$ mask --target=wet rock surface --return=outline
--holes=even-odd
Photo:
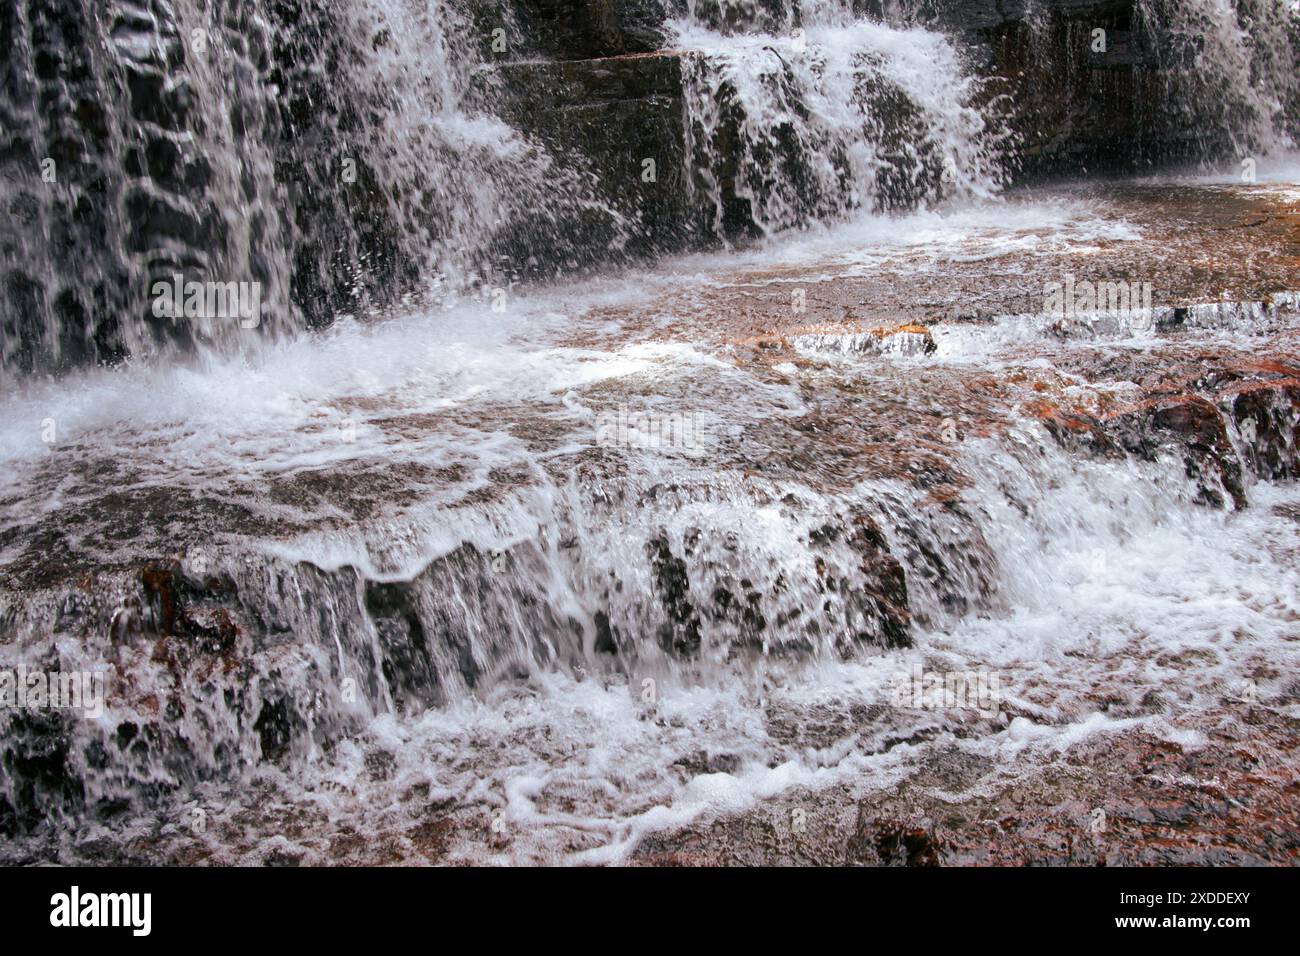
[[[382,397],[343,394],[277,441],[278,454],[253,467],[256,430],[236,432],[215,454],[165,427],[76,433],[30,459],[3,495],[0,661],[44,661],[48,667],[106,669],[111,719],[102,724],[36,714],[13,721],[0,751],[8,857],[180,862],[242,858],[285,862],[464,860],[487,855],[657,862],[789,861],[925,865],[956,862],[1280,861],[1294,853],[1286,681],[1261,663],[1252,625],[1178,650],[1112,634],[1059,634],[1087,686],[1057,703],[1031,680],[994,714],[910,711],[869,692],[858,701],[790,700],[807,679],[799,669],[863,665],[915,654],[927,667],[950,667],[945,636],[981,620],[999,620],[1024,595],[1007,593],[1007,522],[1045,520],[1042,498],[1054,482],[1134,472],[1126,497],[1154,494],[1180,521],[1254,520],[1286,527],[1289,504],[1259,505],[1266,484],[1285,487],[1297,472],[1298,379],[1295,302],[1285,294],[1296,263],[1295,201],[1272,189],[1117,187],[1106,207],[1140,233],[1119,238],[1068,238],[1028,255],[1015,228],[861,263],[822,258],[777,268],[739,263],[702,282],[691,298],[676,275],[633,304],[598,303],[584,313],[586,335],[559,326],[543,347],[579,350],[585,361],[650,349],[651,362],[561,393],[448,407],[397,388]],[[614,822],[636,818],[693,790],[798,760],[892,762],[914,754],[916,780],[888,799],[860,794],[852,776],[771,805],[641,832],[627,821],[574,826],[571,819],[605,802]],[[1095,742],[1061,751],[1062,773],[981,749],[1019,734],[1017,720],[1064,728],[1095,710],[1117,719],[1175,719],[1207,740],[1171,746],[1169,735],[1116,731],[1117,764]],[[1096,277],[1126,276],[1138,261],[1167,284],[1154,297],[1155,314],[1072,316],[1065,324],[1042,310],[1042,284],[1069,270]],[[392,817],[340,830],[286,783],[317,766],[360,759],[367,787],[392,787]],[[603,796],[565,777],[585,728],[616,725],[600,712],[611,700],[634,712],[629,747],[665,748]],[[660,407],[723,411],[699,449],[596,442],[592,412]],[[367,740],[376,714],[393,713],[400,727],[451,719],[482,702],[531,715],[505,736],[454,727],[409,746]],[[1190,706],[1188,681],[1211,665],[1239,667],[1270,688],[1262,704],[1232,712]],[[759,675],[735,717],[685,718],[660,701],[721,673]],[[542,832],[564,832],[563,847],[532,848],[516,823],[493,830],[493,812],[523,814],[518,779],[548,779]],[[1257,728],[1272,767],[1261,779],[1225,768],[1232,718]],[[147,836],[116,846],[80,844],[77,827],[160,813]],[[488,775],[504,805],[468,791],[431,788],[412,752],[445,771]],[[1118,657],[1178,675],[1169,701],[1124,670],[1108,670]],[[1146,760],[1168,761],[1163,794],[1120,779]],[[1286,594],[1243,598],[1285,633]],[[1087,840],[1078,821],[1101,806],[1117,842]],[[337,447],[349,414],[362,445],[338,463],[312,458]],[[195,840],[184,802],[202,793],[212,834]],[[519,754],[527,771],[455,757],[454,751]],[[770,819],[800,808],[817,828],[796,839]],[[1282,822],[1253,836],[1228,797]],[[573,680],[563,722],[547,694],[548,680]],[[264,807],[232,800],[228,787],[257,778]],[[489,466],[466,456],[491,420]],[[749,722],[702,748],[700,737],[733,719]],[[291,835],[292,848],[263,846],[268,827]],[[1149,837],[1145,850],[1123,850],[1118,833]],[[1210,794],[1209,774],[1223,772],[1223,800]],[[690,361],[675,365],[671,350],[688,341]],[[1002,248],[969,265],[966,250]],[[68,826],[66,842],[50,831],[54,819]]]
[[[16,372],[47,372],[207,347],[236,351],[247,344],[218,323],[176,322],[154,312],[153,284],[180,273],[197,282],[257,282],[261,289],[260,335],[324,326],[342,317],[388,311],[435,286],[557,275],[677,250],[751,239],[773,225],[759,206],[780,181],[792,184],[781,226],[801,225],[868,206],[882,213],[932,204],[956,194],[943,143],[914,96],[864,55],[852,96],[862,117],[856,137],[870,144],[880,166],[871,180],[843,189],[814,182],[825,153],[845,186],[847,145],[815,137],[801,144],[798,124],[812,113],[790,68],[771,78],[791,108],[773,137],[746,151],[746,126],[771,124],[726,81],[715,91],[721,122],[709,130],[686,100],[701,52],[676,49],[671,22],[688,11],[680,0],[520,0],[501,9],[474,2],[448,5],[435,24],[388,9],[306,0],[224,3],[201,13],[181,4],[10,3],[0,15],[0,35],[11,56],[0,89],[4,222],[0,226],[0,363]],[[1239,158],[1265,149],[1258,131],[1232,128],[1256,103],[1218,105],[1226,80],[1215,69],[1186,71],[1196,44],[1166,4],[1063,0],[1017,3],[922,0],[909,4],[854,3],[845,12],[948,31],[958,44],[992,134],[979,162],[1031,180],[1098,170],[1134,171],[1169,159]],[[691,4],[696,22],[727,36],[767,32],[760,54],[779,57],[808,17],[798,4]],[[1289,45],[1270,31],[1252,70],[1294,75],[1299,28]],[[1296,111],[1300,87],[1277,91],[1277,109]],[[510,149],[483,149],[487,129]],[[1106,31],[1105,50],[1094,50],[1096,30]],[[434,61],[436,77],[415,76]],[[1252,6],[1256,21],[1275,23]]]
[[[649,52],[663,48],[668,38],[665,28],[666,18],[684,8],[678,0],[523,0],[518,6],[521,27],[533,46],[544,54],[560,60],[581,60]]]
[[[602,255],[642,256],[687,248],[708,236],[705,212],[690,183],[681,56],[656,52],[602,58],[586,62],[516,63],[498,66],[495,77],[511,93],[501,113],[561,154],[581,156],[581,162],[601,183],[606,200],[636,225],[632,238],[616,250],[607,248]]]
[[[1193,749],[1139,734],[1119,734],[1100,744],[1081,745],[1061,752],[1049,766],[1009,781],[994,762],[945,748],[918,760],[914,775],[898,788],[859,796],[850,791],[798,793],[751,813],[648,839],[634,853],[636,864],[655,866],[814,865],[849,866],[1229,866],[1294,865],[1300,856],[1297,837],[1295,764],[1297,740],[1295,720],[1242,703],[1239,709],[1204,715],[1209,740]]]

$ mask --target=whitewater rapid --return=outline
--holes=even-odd
[[[801,469],[764,474],[755,467],[825,402],[840,424],[893,428],[901,450],[925,443],[905,413],[910,406],[958,417],[983,383],[1035,375],[1081,401],[1123,399],[1125,386],[1090,385],[1071,372],[1071,362],[1140,360],[1154,347],[1174,356],[1271,340],[1232,317],[1178,339],[1121,327],[1064,343],[1016,314],[932,324],[933,353],[822,352],[816,341],[770,368],[749,360],[742,317],[764,294],[786,303],[799,288],[813,301],[889,273],[893,284],[936,280],[964,265],[1032,278],[1128,252],[1149,256],[1164,237],[1121,203],[1067,191],[972,204],[786,236],[739,253],[690,256],[617,277],[517,290],[501,311],[475,300],[377,323],[350,322],[251,356],[98,371],[11,388],[1,429],[7,529],[82,513],[81,538],[103,564],[178,547],[188,577],[204,559],[257,601],[273,632],[241,680],[251,711],[223,708],[220,689],[203,682],[173,729],[188,741],[189,768],[162,754],[118,771],[84,767],[88,795],[109,802],[128,798],[145,778],[171,795],[103,821],[90,814],[10,847],[77,860],[107,842],[138,840],[158,859],[180,851],[233,862],[339,861],[338,832],[387,833],[398,859],[420,858],[407,833],[434,806],[448,813],[447,861],[625,862],[644,839],[813,790],[868,794],[900,784],[933,753],[952,748],[993,762],[988,784],[1049,764],[1069,745],[1135,729],[1187,747],[1204,740],[1203,716],[1245,695],[1292,715],[1300,601],[1300,501],[1293,486],[1247,480],[1247,509],[1206,509],[1177,457],[1094,461],[1065,451],[1031,415],[1013,413],[987,436],[969,429],[937,454],[961,479],[957,510],[939,509],[875,443],[857,475],[843,475],[834,434]],[[907,575],[911,646],[809,640],[796,611],[854,622],[852,604],[811,605],[825,568],[853,580],[855,553],[809,541],[857,510],[872,517]],[[700,654],[678,659],[653,636],[663,614],[644,603],[664,585],[646,544],[680,559],[693,594],[746,578],[773,627],[756,649],[742,619],[702,620]],[[473,636],[472,657],[497,665],[458,685],[465,660],[435,658],[441,699],[427,707],[407,674],[364,675],[395,622],[387,603],[409,583],[422,621],[461,620]],[[672,449],[600,448],[595,416],[618,404],[698,414],[707,443],[703,456]],[[103,727],[148,726],[159,700],[173,699],[168,666],[139,650],[113,650],[128,693],[109,697]],[[896,684],[917,671],[997,675],[994,710],[897,706]],[[286,690],[314,700],[307,729],[274,761],[247,723]],[[41,634],[41,603],[21,608],[15,651],[94,666],[101,639]],[[113,523],[158,491],[177,505],[112,553]],[[443,561],[461,562],[466,544],[486,558],[420,585]],[[329,478],[319,498],[284,494],[319,476]],[[1287,196],[1281,180],[1247,188],[1248,195]],[[352,675],[361,695],[338,702],[339,676]],[[214,501],[245,516],[205,524]],[[347,616],[355,591],[378,623]],[[105,460],[117,471],[111,489],[95,473]],[[47,418],[57,422],[55,442],[40,437]],[[4,557],[21,560],[12,536]]]

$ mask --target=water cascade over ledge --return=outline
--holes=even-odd
[[[1172,748],[1223,743],[1244,695],[1282,725],[1294,715],[1300,610],[1300,330],[1299,19],[1288,4],[1256,0],[971,4],[950,0],[516,0],[0,0],[0,204],[0,674],[98,675],[105,692],[94,715],[40,704],[0,707],[0,859],[9,862],[633,862],[704,822],[839,789],[868,801],[910,779],[959,803],[1050,767],[1066,749],[1140,735]],[[157,287],[256,288],[256,310],[160,314]],[[977,701],[935,705],[914,688],[932,676],[973,675]]]

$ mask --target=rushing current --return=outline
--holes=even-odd
[[[688,16],[676,22],[677,45],[693,53],[688,84],[688,116],[715,230],[727,232],[730,218],[751,225],[764,235],[862,210],[880,212],[949,197],[989,197],[1000,183],[1003,138],[974,106],[974,80],[965,74],[956,47],[942,34],[920,29],[901,29],[854,15],[852,5],[836,0],[815,0],[776,15],[758,16],[759,32],[738,31],[730,20],[692,2]],[[733,179],[731,190],[723,191],[718,179],[729,174]]]
[[[11,3],[0,14],[11,56],[0,91],[3,414],[0,418],[0,668],[103,674],[108,693],[93,718],[40,709],[0,709],[0,859],[228,862],[628,862],[648,837],[815,789],[896,786],[927,756],[950,750],[1008,773],[1045,764],[1074,742],[1133,728],[1191,747],[1222,699],[1247,692],[1294,712],[1300,549],[1296,406],[1267,388],[1255,406],[1226,391],[1206,400],[1211,453],[1187,449],[1142,417],[1095,456],[1062,439],[1063,408],[1104,421],[1164,396],[1140,370],[1148,361],[1197,383],[1258,353],[1295,364],[1300,280],[1260,242],[1229,296],[1178,264],[1215,254],[1219,234],[1187,228],[1201,196],[1254,209],[1296,209],[1294,22],[1263,0],[1136,3],[1135,32],[1163,39],[1166,118],[1196,128],[1195,175],[1014,190],[1022,143],[971,47],[932,16],[933,3],[683,1],[665,8],[662,45],[681,57],[682,184],[699,219],[695,247],[645,263],[622,253],[645,224],[591,159],[512,120],[494,38],[520,63],[540,61],[521,15],[435,0]],[[1043,283],[1070,272],[1136,269],[1160,282],[1154,309],[1121,319],[1041,315]],[[259,323],[158,316],[154,284],[179,273],[187,280],[259,283]],[[909,706],[897,688],[921,671],[986,675],[984,708]]]
[[[7,79],[0,102],[6,145],[0,199],[9,211],[0,255],[6,274],[0,321],[5,369],[44,369],[172,351],[170,345],[250,349],[260,340],[401,301],[475,292],[491,276],[501,286],[529,270],[525,249],[543,249],[559,263],[578,256],[565,240],[596,217],[601,239],[616,242],[623,227],[619,214],[592,197],[586,170],[565,162],[494,115],[491,80],[471,88],[482,59],[466,9],[445,1],[357,0],[276,4],[242,0],[31,4],[14,1],[3,9]],[[154,312],[153,285],[180,272],[188,281],[259,282],[259,336],[240,335],[239,325],[203,317],[182,324]]]

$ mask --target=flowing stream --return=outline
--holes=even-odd
[[[898,3],[884,17],[847,2],[677,4],[664,26],[682,65],[689,179],[716,242],[708,249],[629,267],[600,266],[638,226],[599,188],[590,164],[502,120],[486,34],[479,8],[437,1],[6,3],[0,33],[13,51],[0,92],[1,268],[0,668],[104,675],[102,714],[0,708],[0,860],[627,862],[647,835],[754,808],[802,789],[894,787],[927,755],[952,748],[996,775],[1047,765],[1072,743],[1135,728],[1186,747],[1205,739],[1207,715],[1245,694],[1296,717],[1300,653],[1300,409],[1282,370],[1300,368],[1300,276],[1271,242],[1200,225],[1205,204],[1283,220],[1300,206],[1292,141],[1295,73],[1281,7],[1243,26],[1220,0],[1139,9],[1175,38],[1210,22],[1194,74],[1216,88],[1235,149],[1197,176],[1008,191],[1017,139],[1000,124],[960,42]],[[176,272],[201,279],[260,282],[263,324],[252,333],[225,318],[159,319],[152,283]],[[1114,315],[1043,315],[1044,284],[1074,274],[1156,281],[1156,307]],[[975,675],[979,701],[935,704],[898,689],[930,673]],[[1195,441],[1142,410],[1185,393],[1201,403]],[[1065,410],[1101,423],[1088,450],[1061,436]],[[1235,163],[1249,152],[1258,177],[1243,184]],[[426,820],[443,812],[435,854]]]

